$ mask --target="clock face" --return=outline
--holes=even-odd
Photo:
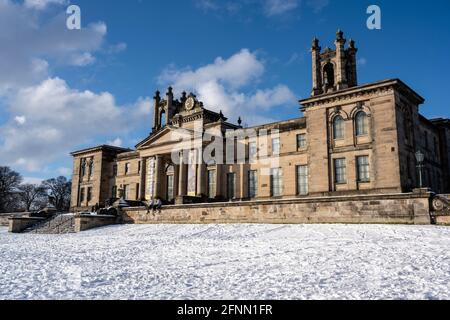
[[[193,97],[189,97],[191,98],[188,98],[185,105],[187,110],[191,110],[193,109],[195,105],[195,101]]]

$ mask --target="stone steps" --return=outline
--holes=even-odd
[[[74,216],[70,215],[59,215],[55,217],[38,224],[27,229],[22,233],[43,234],[64,234],[75,233],[75,220]]]

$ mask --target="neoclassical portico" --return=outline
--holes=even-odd
[[[157,91],[154,98],[154,121],[152,134],[146,139],[137,145],[137,151],[140,155],[142,168],[140,172],[140,199],[147,201],[158,198],[170,203],[200,202],[220,198],[222,189],[221,169],[222,165],[216,164],[207,165],[203,156],[207,143],[203,138],[206,130],[221,137],[226,130],[236,130],[241,126],[228,123],[222,112],[218,113],[205,109],[202,103],[197,100],[195,95],[183,93],[180,100],[174,100],[171,87],[166,94],[166,99],[162,99]]]

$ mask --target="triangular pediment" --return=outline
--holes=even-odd
[[[136,146],[136,148],[141,150],[164,145],[176,144],[179,143],[188,137],[192,136],[193,131],[188,129],[184,129],[168,126],[151,135]]]

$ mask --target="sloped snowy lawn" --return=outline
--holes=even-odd
[[[10,235],[5,228],[0,228],[0,299],[381,299],[450,299],[450,228],[423,226],[335,225],[146,225],[130,225],[109,227],[79,234],[59,236]]]

